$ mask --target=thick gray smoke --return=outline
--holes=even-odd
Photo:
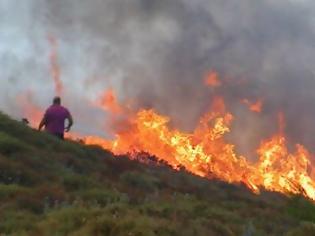
[[[111,87],[117,91],[120,99],[135,98],[140,107],[154,107],[160,112],[171,116],[175,125],[188,131],[195,126],[198,119],[210,106],[213,96],[221,94],[225,97],[228,109],[236,116],[230,138],[239,144],[239,151],[247,154],[259,144],[259,140],[267,137],[277,130],[277,113],[282,110],[287,120],[286,130],[292,143],[300,142],[314,149],[315,119],[315,4],[310,0],[264,0],[260,1],[246,0],[241,1],[191,0],[36,0],[21,1],[17,0],[0,0],[0,27],[1,109],[16,117],[23,116],[15,97],[26,91],[31,91],[38,106],[43,108],[48,105],[54,93],[52,80],[49,73],[49,44],[47,40],[48,35],[53,35],[59,42],[59,63],[61,67],[61,77],[65,86],[65,103],[70,106],[77,119],[76,129],[81,132],[99,134],[99,128],[106,120],[106,115],[90,106],[91,101],[95,100],[104,89]],[[203,81],[206,73],[212,69],[218,71],[224,81],[222,87],[215,89],[205,87]],[[245,98],[255,101],[259,98],[264,99],[264,109],[262,114],[251,113],[240,101]]]

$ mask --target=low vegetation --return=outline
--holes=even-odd
[[[243,186],[230,185],[219,181],[211,181],[194,176],[182,171],[174,171],[165,165],[143,164],[130,160],[125,156],[116,157],[100,148],[67,141],[62,142],[46,134],[37,132],[1,114],[0,119],[0,236],[7,236],[63,236],[67,235],[72,236],[104,235],[109,236],[177,236],[215,235],[222,236],[231,236],[235,235],[248,236],[271,235],[315,235],[315,206],[312,202],[297,196],[288,197],[269,192],[263,192],[259,195],[253,194]]]

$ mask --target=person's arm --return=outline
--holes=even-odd
[[[41,131],[44,126],[46,126],[47,121],[46,116],[46,114],[45,114],[41,121],[39,125],[38,130]]]
[[[65,129],[66,132],[69,132],[73,124],[73,119],[71,114],[69,112],[68,120],[68,124],[66,128]]]

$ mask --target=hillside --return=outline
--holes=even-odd
[[[164,165],[146,165],[130,160],[126,157],[116,157],[100,148],[67,141],[61,142],[46,134],[35,131],[1,114],[0,119],[0,235],[63,236],[85,236],[90,235],[127,236],[176,235],[180,236],[211,235],[226,236],[239,235],[315,235],[315,206],[310,202],[298,196],[287,197],[276,193],[263,192],[259,195],[253,194],[243,186],[230,185],[219,181],[209,181],[189,174],[184,171],[177,172]]]

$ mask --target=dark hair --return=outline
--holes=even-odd
[[[54,97],[53,101],[53,105],[54,104],[60,105],[61,103],[61,98],[59,97]]]

